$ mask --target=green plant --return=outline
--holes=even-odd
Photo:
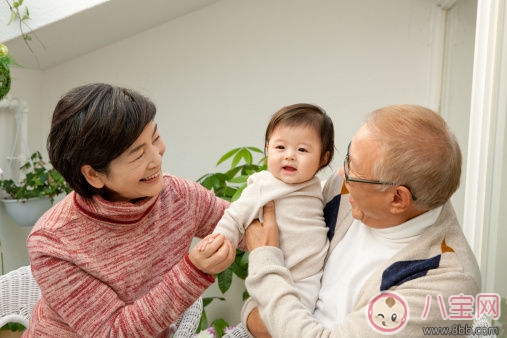
[[[36,35],[26,21],[31,20],[29,11],[27,7],[23,5],[24,0],[3,0],[9,9],[11,14],[10,19],[7,25],[10,25],[17,21],[19,26],[19,30],[24,43],[38,64],[39,64],[39,59],[30,45],[33,35],[45,50],[45,47],[41,40]],[[11,84],[10,65],[21,66],[17,64],[9,53],[8,48],[0,42],[0,100],[9,92]]]
[[[30,44],[32,40],[32,36],[34,36],[44,49],[45,48],[44,44],[38,39],[37,35],[33,32],[32,28],[28,25],[28,21],[31,19],[29,11],[27,6],[23,4],[24,0],[4,0],[8,7],[11,13],[10,19],[8,25],[17,22],[19,26],[19,30],[26,46],[29,50],[38,63],[38,59]]]
[[[0,100],[9,92],[11,84],[10,67],[11,64],[16,64],[12,58],[9,53],[8,48],[0,42]]]
[[[30,33],[25,33],[24,26],[26,26],[31,33],[31,28],[27,25],[26,21],[30,19],[29,12],[26,6],[22,9],[23,0],[16,1],[4,0],[11,12],[11,16],[8,25],[12,24],[16,20],[19,24],[19,28],[25,43],[31,53],[35,56],[33,51],[28,42],[32,39]],[[7,95],[10,89],[11,85],[10,65],[18,65],[13,59],[9,53],[7,46],[0,42],[0,99]]]
[[[248,177],[252,174],[267,169],[264,156],[254,164],[254,158],[255,154],[264,154],[261,149],[254,147],[240,147],[231,150],[224,154],[218,161],[216,165],[218,166],[228,160],[231,160],[230,169],[225,172],[209,173],[204,175],[197,180],[198,183],[211,190],[219,197],[229,201],[235,201],[241,194],[246,185]]]
[[[218,160],[217,167],[227,161],[231,161],[230,168],[224,172],[207,173],[196,181],[216,194],[215,195],[231,202],[237,200],[247,184],[248,177],[254,173],[267,169],[266,159],[262,150],[255,147],[239,147],[229,151]],[[243,280],[247,277],[248,269],[248,252],[237,249],[235,260],[228,269],[216,275],[217,283],[220,290],[223,294],[230,288],[234,275]],[[224,320],[220,318],[211,323],[219,337],[223,336],[224,329],[230,325]],[[204,308],[201,318],[201,322],[197,330],[198,331],[205,329],[209,326]],[[204,307],[210,303],[215,299],[222,300],[226,300],[222,297],[211,297],[207,298],[203,298]],[[249,294],[245,291],[243,295],[243,300],[247,299]]]
[[[30,160],[23,164],[20,168],[25,177],[18,183],[11,179],[6,179],[0,180],[0,189],[4,190],[11,198],[17,200],[33,198],[48,197],[52,203],[57,195],[69,193],[71,190],[60,173],[53,168],[48,167],[44,161],[38,150],[31,155]]]
[[[0,330],[3,330],[15,332],[21,332],[27,329],[26,328],[24,325],[14,322],[10,322],[1,327]]]

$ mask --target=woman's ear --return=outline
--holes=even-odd
[[[81,168],[81,172],[89,184],[98,189],[99,189],[103,188],[105,184],[103,181],[103,174],[97,172],[94,168],[89,165],[83,165]]]

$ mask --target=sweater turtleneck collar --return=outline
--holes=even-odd
[[[133,224],[139,221],[152,210],[159,195],[142,199],[134,203],[124,201],[118,202],[114,202],[106,200],[98,194],[93,195],[91,198],[85,198],[73,192],[74,194],[74,202],[79,210],[88,216],[101,222],[120,225],[123,224]]]

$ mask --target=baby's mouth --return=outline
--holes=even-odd
[[[289,166],[285,166],[284,165],[283,170],[288,171],[296,171],[296,168]]]

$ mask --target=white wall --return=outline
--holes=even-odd
[[[300,102],[316,103],[326,109],[335,123],[337,153],[332,169],[336,171],[342,160],[347,143],[370,110],[389,104],[399,103],[430,104],[431,80],[428,76],[432,66],[432,28],[430,24],[435,1],[423,0],[320,0],[316,1],[288,0],[269,1],[223,0],[210,6],[41,73],[13,68],[14,79],[12,94],[24,98],[31,108],[28,126],[31,148],[44,150],[52,110],[59,96],[72,87],[89,82],[102,81],[134,88],[151,97],[158,107],[157,119],[161,133],[167,145],[164,170],[193,180],[214,169],[219,156],[233,147],[248,145],[262,147],[265,126],[271,114],[284,105]],[[15,240],[16,249],[4,247],[8,270],[25,263],[22,231]],[[234,323],[238,318],[238,309],[227,302],[214,311]],[[0,208],[0,228],[10,222]],[[2,243],[10,233],[0,229]],[[9,147],[0,144],[0,158]],[[218,291],[210,290],[206,294],[221,295]],[[240,289],[233,297],[240,297]]]
[[[475,25],[477,9],[477,0],[459,0],[447,12],[447,20],[444,46],[442,84],[442,98],[440,112],[452,127],[461,146],[463,158],[461,184],[458,190],[451,199],[461,224],[463,221],[465,190],[466,168],[468,144],[469,119],[471,99],[471,91],[473,74]]]

